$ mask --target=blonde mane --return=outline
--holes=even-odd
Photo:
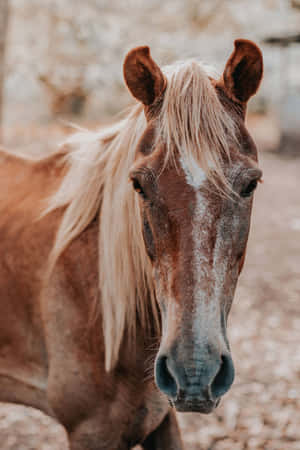
[[[65,156],[67,171],[60,187],[51,200],[47,212],[60,207],[66,207],[57,235],[52,255],[52,262],[56,260],[69,243],[79,235],[98,214],[99,218],[99,237],[98,241],[100,305],[102,316],[105,347],[105,366],[107,371],[112,369],[118,360],[120,347],[125,333],[134,341],[137,318],[144,328],[149,324],[149,310],[156,324],[159,323],[150,263],[145,250],[142,234],[142,225],[138,199],[128,180],[129,171],[135,160],[137,144],[146,128],[146,122],[142,105],[135,105],[127,116],[112,127],[105,128],[97,132],[84,131],[71,136],[64,145],[70,149]],[[158,122],[157,140],[164,141],[166,148],[166,160],[174,159],[175,149],[191,163],[191,172],[194,166],[193,160],[198,162],[213,181],[217,178],[225,185],[226,181],[222,165],[222,156],[229,155],[229,142],[235,139],[235,126],[232,119],[222,106],[210,79],[208,70],[197,61],[188,61],[165,69],[168,82]]]

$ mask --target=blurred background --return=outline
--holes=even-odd
[[[126,51],[138,45],[150,45],[153,57],[162,65],[176,60],[195,57],[215,66],[221,73],[232,50],[234,38],[251,38],[262,48],[265,64],[265,76],[259,93],[250,103],[247,121],[260,150],[260,164],[264,173],[264,183],[259,186],[256,196],[246,264],[240,280],[229,324],[229,332],[236,369],[236,382],[213,415],[179,414],[183,437],[187,450],[243,450],[250,449],[279,450],[300,449],[300,172],[300,0],[109,0],[0,0],[0,79],[1,141],[5,147],[33,153],[52,152],[64,136],[71,132],[70,122],[94,128],[113,121],[116,115],[132,102],[122,80],[122,64]],[[52,420],[35,410],[19,406],[0,404],[0,445],[3,450],[63,450],[68,449],[64,430]]]

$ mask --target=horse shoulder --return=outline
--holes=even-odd
[[[10,381],[5,381],[5,389],[1,388],[0,393],[0,398],[5,401],[10,400],[30,405],[44,404],[44,400],[47,380],[47,358],[39,304],[41,286],[47,260],[61,215],[59,211],[53,213],[46,218],[40,219],[41,205],[45,206],[46,199],[58,179],[58,174],[53,172],[49,164],[48,168],[37,168],[33,162],[0,152],[0,235],[1,241],[0,264],[0,368],[1,382],[4,386],[3,377],[8,377]],[[45,410],[44,406],[40,408]]]
[[[97,379],[101,381],[103,369],[103,345],[101,337],[101,330],[92,319],[91,315],[93,304],[97,301],[98,289],[97,238],[97,226],[93,223],[78,237],[72,242],[58,258],[46,282],[41,295],[41,303],[42,319],[44,326],[49,368],[48,379],[48,395],[50,403],[59,419],[67,417],[63,422],[67,427],[78,420],[78,415],[86,409],[90,411],[96,406],[98,398],[97,387]]]

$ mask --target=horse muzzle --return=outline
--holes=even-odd
[[[171,352],[168,354],[158,354],[155,367],[155,378],[158,388],[167,395],[171,402],[178,411],[200,412],[206,414],[212,411],[218,404],[222,396],[228,391],[232,384],[234,379],[234,368],[232,359],[229,353],[225,353],[221,356],[214,354],[205,353],[207,357],[194,359],[185,363],[176,359]]]
[[[191,399],[187,400],[184,398],[179,398],[174,401],[170,401],[171,405],[175,408],[177,412],[197,412],[203,414],[208,414],[212,412],[218,405],[220,401],[220,398],[216,401],[199,401],[198,399],[192,400]]]

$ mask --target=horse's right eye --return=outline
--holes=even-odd
[[[144,198],[146,197],[142,187],[139,181],[135,178],[131,181],[133,182],[133,187],[136,192]]]

